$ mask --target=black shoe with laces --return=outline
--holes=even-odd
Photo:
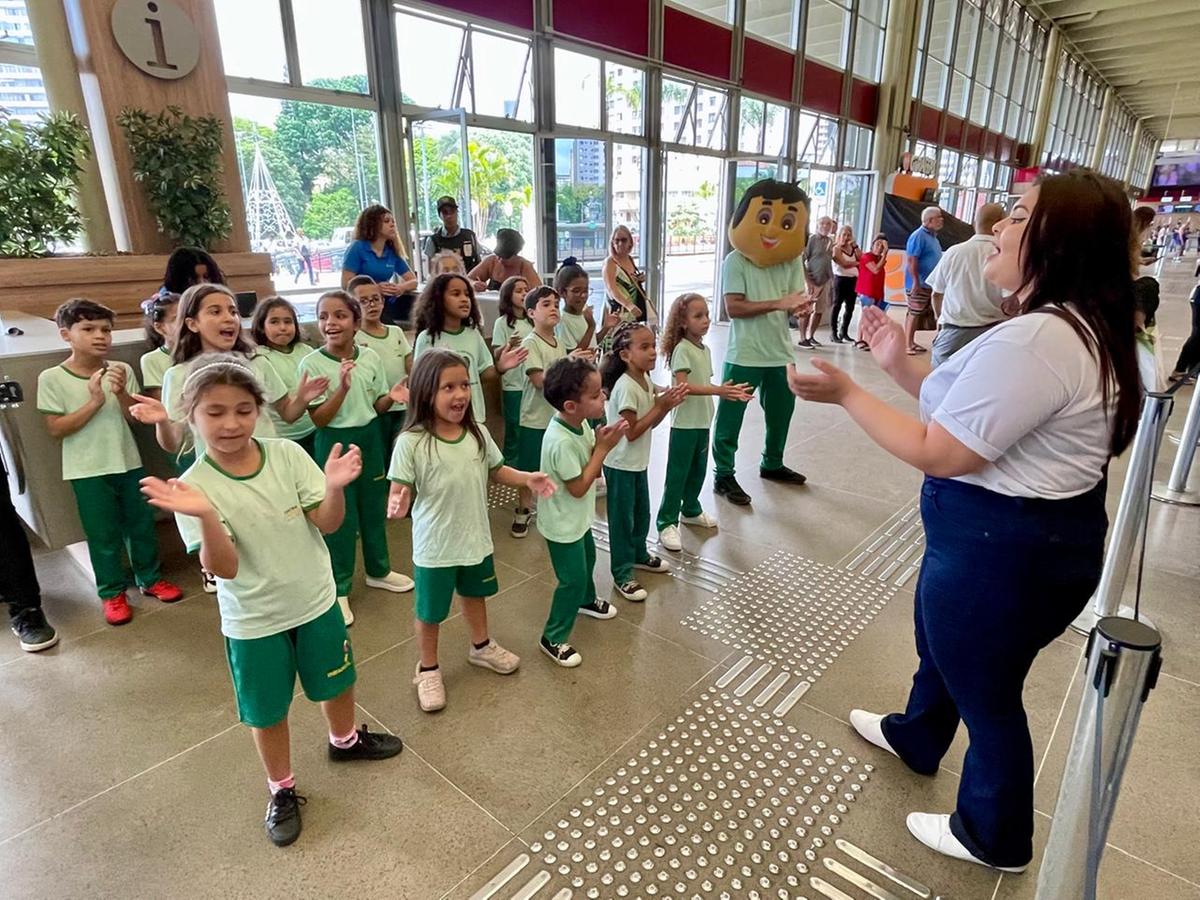
[[[36,652],[50,648],[58,643],[59,637],[56,631],[47,621],[41,609],[35,607],[24,609],[16,613],[10,620],[10,627],[19,640],[21,649],[28,652]]]
[[[551,643],[544,635],[539,642],[540,649],[558,665],[565,668],[573,668],[579,666],[582,662],[582,656],[567,642],[557,644]]]
[[[776,481],[796,485],[802,485],[806,483],[806,476],[791,469],[786,466],[780,466],[779,468],[773,469],[760,469],[760,477],[765,480]]]
[[[613,618],[617,615],[617,611],[615,607],[607,601],[599,598],[594,598],[591,603],[581,606],[578,611],[578,614],[598,619],[605,620]]]
[[[732,475],[716,477],[714,483],[714,493],[718,496],[722,496],[735,505],[747,505],[751,504],[751,498],[741,487]]]
[[[265,820],[265,828],[268,836],[272,843],[280,847],[288,846],[296,841],[302,830],[300,807],[307,802],[306,798],[297,794],[293,788],[282,788],[273,794],[268,805]]]
[[[331,743],[328,744],[328,754],[331,761],[377,760],[388,759],[401,753],[403,746],[401,738],[397,735],[369,732],[365,724],[357,731],[358,739],[350,748],[339,748]]]

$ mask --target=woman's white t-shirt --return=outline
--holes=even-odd
[[[1103,401],[1099,364],[1068,322],[1053,313],[1034,312],[1003,322],[958,351],[925,379],[920,392],[920,415],[923,422],[935,422],[963,444],[990,462],[981,471],[955,478],[1005,495],[1054,499],[1070,498],[1091,489],[1101,478],[1110,453],[1111,416]]]

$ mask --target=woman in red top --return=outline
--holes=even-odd
[[[864,307],[877,306],[886,311],[889,304],[883,299],[886,273],[886,264],[889,248],[885,236],[881,233],[876,235],[871,244],[870,252],[862,254],[859,260],[858,275],[855,288],[860,305]],[[862,339],[860,319],[860,328],[856,348],[862,350],[870,350],[869,345]]]

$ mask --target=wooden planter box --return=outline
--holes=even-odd
[[[160,289],[168,257],[164,255],[115,255],[111,256],[79,256],[32,259],[0,259],[0,309],[17,310],[52,319],[55,309],[65,300],[75,297],[84,297],[110,307],[117,313],[119,326],[128,327],[141,320],[140,303]],[[260,298],[275,293],[271,275],[271,259],[267,253],[246,253],[214,254],[233,291],[255,291]]]

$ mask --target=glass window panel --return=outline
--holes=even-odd
[[[472,37],[472,59],[474,110],[476,114],[515,119],[522,121],[533,121],[534,115],[531,79],[532,75],[532,61],[529,42],[513,40],[473,30]]]
[[[943,150],[939,162],[939,182],[943,185],[952,184],[956,184],[958,161],[959,158],[956,152],[949,150]]]
[[[871,129],[849,124],[847,130],[843,153],[843,165],[848,168],[866,168],[870,167],[873,133]]]
[[[761,38],[792,48],[796,46],[797,0],[746,0],[745,23],[746,31]]]
[[[990,160],[981,160],[979,166],[979,173],[978,182],[981,187],[989,188],[993,186],[995,182],[996,164]]]
[[[883,29],[876,27],[860,17],[856,33],[853,63],[853,71],[854,75],[872,82],[879,82],[883,51]]]
[[[798,159],[807,162],[812,162],[816,160],[815,145],[815,139],[819,117],[813,114],[801,111],[798,129],[798,140],[797,147]]]
[[[977,81],[973,86],[970,102],[969,118],[971,122],[981,125],[986,124],[989,91],[983,84]]]
[[[779,178],[779,168],[777,164],[760,161],[746,160],[737,160],[735,171],[735,182],[733,194],[734,202],[738,202],[750,186],[764,178]]]
[[[860,245],[869,245],[869,235],[867,235],[867,217],[870,211],[872,175],[839,173],[836,177],[836,193],[834,207],[834,216],[839,226],[849,225]]]
[[[927,58],[925,74],[921,95],[922,101],[931,107],[944,108],[947,77],[947,66],[931,58]]]
[[[849,28],[849,13],[840,6],[828,0],[814,0],[809,8],[806,32],[805,56],[825,63],[839,69],[844,69],[846,64],[846,38]]]
[[[605,190],[605,141],[591,139],[555,139],[555,196],[557,232],[557,259],[573,256],[582,261],[600,261],[608,254],[607,211],[607,196]]]
[[[763,153],[772,156],[782,156],[785,150],[789,112],[787,107],[777,104],[767,103],[765,110],[764,144]]]
[[[766,102],[748,97],[742,97],[740,104],[738,150],[745,153],[758,154],[763,153],[763,134]]]
[[[51,111],[40,68],[11,64],[0,64],[0,107],[8,113],[13,120],[35,125],[43,115],[48,115]]]
[[[460,27],[398,12],[395,19],[399,61],[400,85],[403,103],[417,106],[437,108],[451,108],[455,106],[454,93],[458,60],[463,46],[464,30]]]
[[[956,70],[952,70],[949,98],[945,109],[960,116],[966,112],[967,95],[969,82],[965,75]]]
[[[623,225],[630,229],[634,239],[634,258],[642,261],[642,249],[641,228],[643,212],[642,203],[643,173],[645,166],[646,148],[635,145],[614,143],[612,152],[613,168],[611,205],[612,215],[612,226]],[[602,282],[599,287],[599,294],[603,294]]]
[[[695,145],[720,150],[725,148],[727,139],[726,130],[726,122],[728,98],[725,92],[701,87],[697,90],[693,111],[696,128],[696,138]]]
[[[732,23],[732,9],[730,4],[724,0],[671,0],[671,5],[690,10],[712,19],[727,23]]]
[[[888,7],[887,0],[859,0],[857,12],[861,16],[882,27],[885,23]],[[924,12],[924,6],[921,11]]]
[[[471,226],[485,247],[494,247],[497,229],[511,228],[520,232],[525,239],[524,257],[534,261],[537,257],[538,220],[535,214],[533,178],[534,170],[533,135],[472,127],[468,131],[468,147],[471,211]]]
[[[297,47],[303,84],[365,93],[369,92],[361,0],[291,0],[296,32]]]
[[[975,79],[990,88],[995,85],[994,74],[999,36],[999,27],[988,18],[985,18],[980,37],[979,51],[977,55],[975,74]]]
[[[929,53],[943,62],[949,61],[953,38],[952,21],[956,0],[934,0],[933,17],[931,27],[929,45]]]
[[[978,157],[964,154],[961,158],[960,170],[959,174],[958,183],[964,186],[975,186],[977,181],[979,165],[979,161]]]
[[[957,37],[956,53],[954,63],[955,68],[965,73],[971,72],[975,61],[977,45],[977,35],[979,19],[979,11],[967,0],[963,0],[961,5],[956,29]]]
[[[225,74],[285,83],[289,81],[283,31],[278,0],[215,0],[215,5]]]
[[[930,12],[930,6],[931,0],[921,0],[917,20],[917,39],[919,51],[924,51],[927,38],[927,25]]]
[[[19,44],[30,45],[34,43],[31,23],[28,14],[28,5],[26,0],[5,0],[0,5],[0,41]]]
[[[645,74],[643,70],[618,63],[605,62],[604,66],[607,110],[607,129],[621,134],[642,135],[644,127],[644,108]]]
[[[557,48],[554,52],[555,106],[555,123],[598,129],[600,125],[601,101],[601,61],[596,58]]]
[[[670,151],[666,156],[663,289],[662,294],[668,301],[685,292],[697,292],[707,297],[711,296],[716,267],[717,241],[724,230],[721,204],[726,163],[720,158]]]
[[[661,98],[661,113],[663,141],[695,144],[695,133],[693,119],[691,112],[692,93],[694,85],[664,77],[662,81]]]
[[[997,93],[992,95],[992,104],[988,119],[988,129],[999,133],[1003,132],[1007,102],[1004,98]]]
[[[1001,42],[996,69],[995,82],[994,86],[997,92],[1007,96],[1012,96],[1011,90],[1014,62],[1016,55],[1016,42],[1006,35]]]

